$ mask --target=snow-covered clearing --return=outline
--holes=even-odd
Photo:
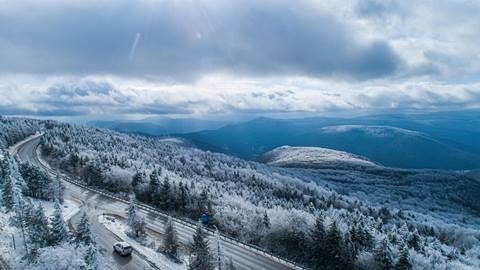
[[[74,216],[80,209],[80,207],[78,203],[74,201],[70,200],[65,200],[62,205],[62,208],[63,218],[66,222]],[[52,216],[54,209],[54,202],[44,201],[40,201],[45,211],[45,215],[48,217]]]
[[[169,259],[164,255],[162,253],[156,252],[155,248],[156,249],[160,243],[157,241],[150,239],[150,241],[144,241],[149,243],[153,243],[155,244],[148,247],[142,244],[135,239],[131,238],[125,233],[127,230],[127,225],[122,221],[112,216],[106,215],[99,215],[98,221],[106,227],[110,231],[118,237],[123,241],[127,242],[139,253],[156,266],[161,269],[169,269],[176,270],[187,269],[185,262],[178,264],[174,262]]]

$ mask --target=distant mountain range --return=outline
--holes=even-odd
[[[247,122],[228,125],[215,130],[202,131],[181,135],[197,144],[198,147],[208,150],[224,152],[248,159],[257,159],[264,153],[277,147],[286,145],[295,146],[308,146],[321,147],[349,152],[358,155],[364,156],[373,161],[388,166],[403,168],[469,169],[480,168],[480,111],[463,111],[461,112],[447,112],[424,114],[392,115],[381,115],[351,118],[322,118],[282,119],[260,118]]]
[[[101,128],[105,128],[124,133],[137,134],[148,136],[166,136],[174,134],[179,134],[195,132],[204,130],[217,129],[227,124],[226,122],[194,119],[155,118],[149,118],[141,120],[121,120],[99,121],[91,121],[87,124]]]

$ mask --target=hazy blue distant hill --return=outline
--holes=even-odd
[[[256,159],[262,154],[277,147],[285,145],[322,147],[349,152],[357,155],[361,155],[387,166],[406,168],[424,168],[463,169],[480,168],[480,113],[476,111],[399,115],[382,115],[353,118],[329,118],[281,119],[259,118],[248,122],[229,125],[216,130],[202,131],[183,135],[198,144],[201,148],[233,154],[243,158]]]
[[[217,129],[225,125],[226,122],[194,119],[184,119],[162,118],[148,118],[143,120],[131,121],[116,120],[108,121],[92,121],[88,124],[101,128],[105,128],[125,133],[139,134],[149,136],[162,136],[174,134],[179,134],[202,131],[203,130]]]

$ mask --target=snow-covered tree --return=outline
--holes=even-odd
[[[163,244],[161,248],[161,252],[162,252],[170,258],[176,260],[178,260],[178,249],[179,245],[178,242],[177,233],[172,220],[171,221],[170,217],[166,225],[165,230],[163,242]]]
[[[398,258],[394,266],[394,270],[411,270],[412,268],[412,266],[409,260],[409,251],[407,246],[404,246],[401,250],[399,254]]]
[[[38,168],[34,166],[29,163],[24,163],[19,166],[19,171],[25,181],[26,185],[24,192],[27,195],[36,198],[48,200],[52,199],[53,196],[51,179],[43,172]]]
[[[389,270],[393,269],[393,259],[392,252],[389,246],[388,242],[386,238],[385,238],[378,242],[378,243],[373,252],[373,256],[376,263],[378,269],[381,270]]]
[[[207,236],[201,224],[199,224],[193,236],[193,242],[190,248],[191,252],[190,261],[188,267],[189,270],[212,270],[215,268],[212,256],[210,252],[209,243]]]
[[[222,245],[220,232],[216,229],[214,237],[215,237],[214,250],[214,263],[217,270],[225,270],[225,262],[223,245]]]
[[[87,246],[91,244],[95,244],[95,242],[92,233],[91,233],[89,221],[86,213],[84,212],[81,217],[80,221],[77,226],[76,230],[75,239],[77,243],[82,244]]]
[[[310,256],[310,260],[314,269],[321,269],[324,265],[326,261],[327,251],[325,247],[325,242],[326,234],[324,226],[324,222],[323,218],[320,214],[316,219],[314,226],[311,232],[310,251],[311,249]]]
[[[145,220],[138,215],[137,210],[137,209],[133,200],[134,199],[131,199],[128,208],[126,209],[127,215],[127,224],[131,231],[127,232],[127,233],[132,235],[136,237],[139,237],[145,234],[145,228],[146,224]]]
[[[34,208],[30,213],[28,230],[30,241],[35,247],[42,248],[47,246],[50,233],[49,223],[43,208],[40,204]]]
[[[9,171],[5,172],[7,173],[3,181],[2,186],[2,199],[3,205],[6,209],[8,211],[12,210],[13,206],[14,206],[13,187],[14,184],[11,176]]]
[[[165,210],[169,210],[172,206],[170,189],[171,189],[170,181],[169,181],[168,177],[165,177],[160,187],[158,198],[158,205],[160,209]]]
[[[96,247],[94,244],[90,244],[87,246],[87,250],[84,258],[85,264],[85,270],[95,270],[99,269],[98,256],[98,252]]]
[[[53,180],[51,184],[53,186],[51,187],[52,191],[54,200],[58,200],[58,202],[63,203],[64,199],[63,197],[64,195],[64,187],[62,186],[60,176],[57,174],[55,178]]]
[[[51,220],[50,218],[51,230],[50,241],[52,245],[57,245],[68,241],[69,237],[63,217],[62,210],[58,200],[55,200],[53,216],[52,214]]]
[[[343,252],[344,247],[343,244],[343,240],[340,232],[338,229],[336,221],[333,221],[330,225],[325,237],[325,241],[324,241],[326,253],[325,261],[326,265],[332,269],[344,269]]]

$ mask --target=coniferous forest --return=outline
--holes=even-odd
[[[480,190],[478,182],[461,173],[426,170],[407,171],[386,168],[376,171],[320,169],[280,168],[200,150],[179,139],[158,139],[122,134],[90,127],[48,121],[2,118],[0,140],[2,148],[2,210],[13,213],[12,220],[29,234],[32,261],[42,252],[59,252],[60,248],[82,253],[87,262],[98,257],[94,240],[89,232],[87,216],[83,217],[75,235],[67,235],[56,213],[48,219],[40,208],[29,205],[30,198],[53,201],[58,205],[63,190],[56,179],[50,179],[36,167],[19,163],[5,151],[7,147],[39,130],[46,132],[41,139],[41,155],[49,164],[77,177],[87,185],[127,197],[133,194],[135,199],[175,216],[189,219],[195,222],[202,213],[209,216],[207,227],[216,228],[222,233],[314,269],[475,269],[479,264],[480,237],[478,213],[478,199],[471,193]],[[202,232],[198,231],[194,239],[194,255],[203,252]],[[449,180],[453,187],[446,188],[450,194],[440,193],[438,185],[430,183]],[[175,259],[175,244],[167,244],[169,255]],[[404,181],[419,182],[407,189]],[[212,269],[207,262],[200,260],[198,264],[208,264],[203,269]],[[462,185],[470,185],[470,190],[460,191]],[[378,184],[380,191],[369,193]],[[422,186],[421,190],[416,190],[416,185]]]

